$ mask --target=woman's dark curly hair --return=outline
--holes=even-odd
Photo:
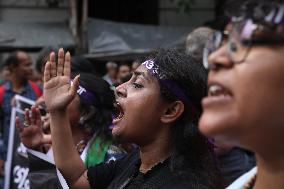
[[[154,59],[155,65],[159,66],[159,75],[163,75],[163,79],[168,79],[174,82],[185,94],[191,103],[189,107],[185,105],[185,111],[172,127],[174,150],[174,154],[171,161],[171,168],[174,174],[180,178],[184,179],[192,184],[191,188],[208,188],[212,189],[222,188],[219,171],[216,164],[216,161],[213,150],[213,146],[206,137],[201,134],[198,129],[198,121],[202,112],[201,103],[202,98],[207,94],[207,73],[201,62],[197,62],[195,59],[176,50],[160,50],[150,57]],[[172,93],[171,88],[170,90],[160,82],[160,90],[162,98],[170,102],[178,100],[180,99]]]
[[[83,98],[79,96],[80,98],[80,111],[82,116],[87,116],[83,123],[81,123],[82,127],[91,134],[95,133],[100,136],[103,142],[110,141],[112,137],[110,127],[112,123],[112,116],[113,106],[115,99],[114,93],[111,89],[109,84],[105,81],[99,77],[93,74],[81,73],[80,76],[80,85],[89,91],[95,94],[96,99],[93,102],[87,101]]]

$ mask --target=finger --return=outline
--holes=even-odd
[[[43,123],[42,127],[45,132],[49,132],[50,130],[50,122],[49,117],[47,120],[46,118],[43,122]]]
[[[41,117],[39,109],[36,109],[36,116],[37,118],[35,122],[35,126],[41,129],[42,130],[41,124],[42,125]]]
[[[37,118],[36,117],[36,107],[34,106],[32,106],[30,111],[30,115],[31,125],[34,126]]]
[[[45,63],[44,77],[44,82],[46,82],[50,80],[51,76],[51,65],[49,61],[47,61],[46,65]]]
[[[65,56],[64,71],[64,76],[66,76],[70,77],[71,69],[71,56],[69,52],[70,51],[68,51]]]
[[[62,76],[63,74],[64,60],[64,52],[63,48],[60,48],[58,52],[58,59],[57,72],[57,76]]]
[[[52,144],[52,142],[51,135],[43,135],[43,137],[41,143],[42,144]]]
[[[23,131],[23,126],[21,126],[20,119],[17,115],[16,117],[16,127],[20,133]]]
[[[33,126],[37,126],[38,127],[39,126],[40,128],[40,123],[38,126],[38,121],[42,122],[41,121],[41,117],[40,112],[38,108],[34,106],[32,106],[32,124]]]
[[[55,58],[55,54],[53,51],[51,54],[50,52],[50,57],[51,71],[51,77],[56,77],[56,65]]]
[[[77,92],[77,90],[79,86],[80,75],[78,75],[74,78],[73,83],[70,88],[70,92],[69,90],[71,96],[75,96]]]
[[[35,122],[35,126],[40,127],[38,128],[42,129],[41,126],[42,121],[41,120],[41,116],[40,112],[38,108],[36,108],[35,111],[35,115],[36,119]]]
[[[30,113],[29,109],[25,109],[25,120],[26,124],[31,125],[30,114]]]

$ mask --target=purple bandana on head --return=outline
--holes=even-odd
[[[80,85],[79,85],[77,90],[77,94],[81,97],[88,103],[96,105],[99,105],[99,101],[97,100],[96,96],[93,92],[89,91],[85,88]],[[71,85],[73,85],[73,80],[71,80]]]
[[[174,95],[183,102],[185,103],[185,105],[192,109],[195,107],[193,106],[189,99],[184,92],[179,86],[177,83],[172,80],[168,79],[165,79],[164,76],[159,73],[159,67],[155,64],[154,60],[150,59],[142,63],[142,64],[151,74],[157,78],[161,85],[165,87]]]

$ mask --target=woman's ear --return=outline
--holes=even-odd
[[[175,122],[181,115],[184,111],[184,106],[183,102],[179,101],[174,101],[176,102],[169,103],[169,104],[166,108],[161,117],[161,122],[167,124]]]

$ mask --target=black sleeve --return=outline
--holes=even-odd
[[[110,161],[112,162],[106,163],[102,163],[92,167],[88,168],[88,177],[89,183],[92,189],[102,189],[107,188],[107,187],[113,179],[115,175],[117,165],[115,165],[119,162]]]

